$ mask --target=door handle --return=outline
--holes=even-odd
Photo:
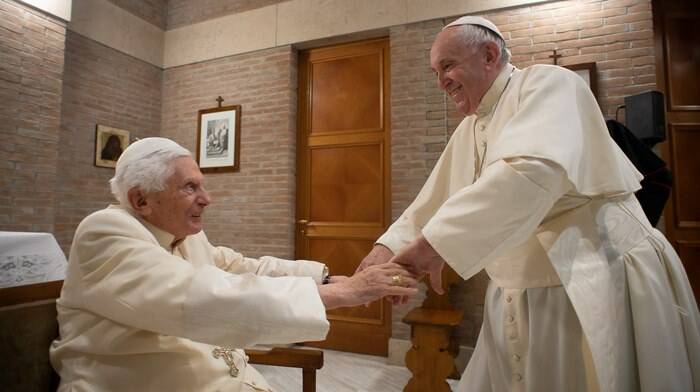
[[[300,231],[303,236],[305,233],[306,226],[308,223],[308,221],[304,219],[302,219],[298,221],[298,223],[300,226]]]

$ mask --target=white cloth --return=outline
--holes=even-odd
[[[57,304],[60,336],[50,347],[51,362],[61,378],[60,390],[95,391],[165,390],[170,391],[235,391],[268,390],[265,381],[246,361],[242,348],[260,344],[280,344],[324,339],[329,326],[316,285],[321,279],[324,264],[308,261],[290,261],[267,256],[258,260],[245,257],[228,248],[211,246],[203,232],[187,237],[173,248],[173,236],[133,216],[121,207],[112,206],[87,217],[78,227],[71,250],[67,275]]]
[[[0,287],[12,287],[59,280],[64,279],[66,267],[66,258],[52,234],[35,232],[10,232],[0,231]]]
[[[520,72],[508,65],[484,96],[475,116],[469,116],[460,124],[418,197],[378,241],[395,252],[421,233],[456,272],[466,279],[485,268],[491,279],[486,298],[484,322],[473,357],[460,383],[460,391],[615,391],[698,390],[700,386],[700,316],[682,266],[670,245],[649,224],[631,193],[639,188],[639,175],[607,134],[603,119],[587,86],[575,74],[555,66],[534,66]],[[665,361],[656,361],[657,352]]]

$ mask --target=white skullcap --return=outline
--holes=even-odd
[[[169,139],[160,137],[148,137],[132,143],[123,151],[116,164],[116,171],[121,171],[120,168],[160,151],[182,151],[184,148],[175,142]]]
[[[463,25],[477,25],[485,28],[489,30],[499,37],[505,42],[505,39],[494,23],[484,18],[476,16],[463,16],[454,21],[443,28],[444,31],[446,28],[453,27]]]

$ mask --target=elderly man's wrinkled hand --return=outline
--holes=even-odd
[[[442,271],[444,267],[445,261],[422,235],[421,235],[405,247],[392,258],[391,262],[403,265],[414,273],[418,277],[428,274],[431,286],[438,294],[443,294],[442,281]]]
[[[361,261],[360,265],[356,268],[355,274],[371,266],[376,265],[387,263],[394,255],[392,251],[388,248],[380,244],[375,244],[374,246],[367,256]]]
[[[368,267],[350,277],[333,277],[330,284],[319,286],[319,292],[326,308],[330,309],[338,307],[344,307],[355,306],[368,303],[387,296],[411,296],[417,293],[417,287],[418,282],[415,276],[404,267],[393,263],[385,263]]]
[[[362,261],[354,273],[357,273],[371,266],[387,263],[394,255],[390,249],[381,244],[375,244],[370,252]],[[409,296],[390,296],[389,298],[393,305],[399,305],[407,303],[409,299]],[[365,306],[369,306],[371,304],[366,302]]]

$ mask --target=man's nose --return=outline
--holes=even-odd
[[[200,205],[206,206],[210,204],[211,200],[209,193],[204,189],[201,189],[200,194],[198,200]]]

